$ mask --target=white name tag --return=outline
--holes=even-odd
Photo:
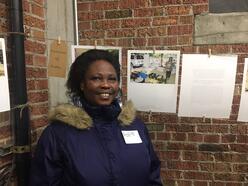
[[[121,131],[124,138],[126,144],[137,144],[142,143],[142,141],[140,137],[139,132],[136,130],[132,130],[128,131]]]

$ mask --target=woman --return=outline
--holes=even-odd
[[[135,117],[135,111],[131,102],[127,102],[121,109],[116,98],[119,90],[120,74],[120,65],[108,51],[94,49],[86,52],[79,56],[71,66],[67,82],[68,93],[73,103],[57,106],[50,116],[51,123],[44,131],[39,140],[32,164],[31,173],[31,186],[49,185],[105,186],[158,186],[162,185],[160,179],[160,163],[154,151],[146,129],[143,123]]]

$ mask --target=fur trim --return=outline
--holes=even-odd
[[[61,104],[53,109],[53,110],[49,112],[49,120],[52,121],[56,120],[61,121],[65,123],[78,129],[87,129],[91,127],[93,122],[91,118],[82,108],[69,104]],[[131,101],[129,101],[122,107],[122,111],[119,115],[118,119],[121,123],[121,125],[126,126],[130,125],[133,121],[134,120],[136,115],[136,111]]]
[[[67,104],[62,104],[58,106],[49,113],[49,120],[53,121],[54,120],[62,121],[63,122],[76,128],[81,129],[86,129],[91,127],[92,125],[92,120],[88,114],[82,109],[73,105]]]
[[[127,126],[131,124],[135,118],[136,116],[136,111],[132,102],[133,101],[127,101],[123,107],[122,106],[122,110],[118,117],[119,120],[121,121],[122,125]]]

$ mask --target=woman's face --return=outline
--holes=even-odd
[[[90,65],[81,84],[81,89],[83,92],[86,100],[90,103],[94,105],[110,105],[118,93],[119,84],[116,71],[115,70],[113,66],[108,62],[104,60],[97,60]]]

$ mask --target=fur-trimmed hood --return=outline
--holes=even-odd
[[[89,116],[85,110],[79,107],[69,104],[61,104],[49,112],[49,120],[52,121],[56,120],[61,121],[65,123],[78,129],[87,129],[93,126],[93,122],[91,117]],[[127,101],[125,105],[122,108],[122,110],[118,117],[118,119],[123,126],[127,126],[131,124],[135,118],[136,114],[136,111],[131,101]]]

